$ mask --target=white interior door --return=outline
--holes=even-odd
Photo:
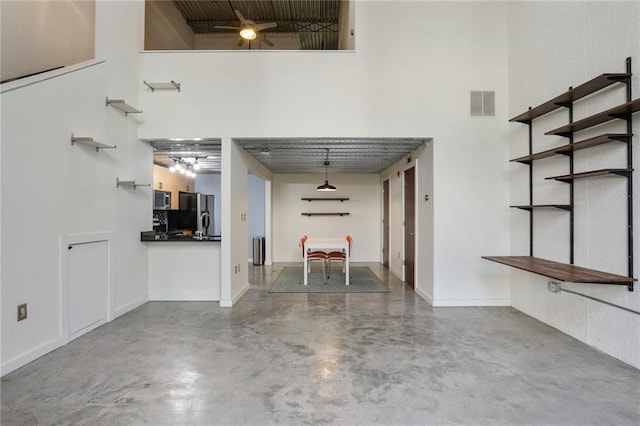
[[[68,244],[69,274],[69,316],[69,341],[105,323],[108,317],[108,241],[96,241],[86,243]]]

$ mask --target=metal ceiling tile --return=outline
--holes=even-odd
[[[422,138],[252,138],[248,139],[233,139],[236,143],[273,173],[278,174],[325,174],[324,162],[328,155],[330,174],[377,174],[409,155],[424,145],[428,139]],[[152,146],[154,151],[154,163],[168,168],[179,158],[196,157],[201,167],[200,173],[219,173],[221,169],[221,139],[210,138],[197,140],[153,139],[143,140]]]

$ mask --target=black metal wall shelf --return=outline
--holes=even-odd
[[[634,283],[637,279],[590,269],[573,265],[569,265],[544,259],[528,256],[481,256],[485,259],[558,280],[566,282],[574,282],[594,284],[625,285],[629,291],[633,291]]]
[[[300,215],[311,217],[312,216],[343,216],[351,214],[348,212],[332,212],[316,213],[304,212]]]
[[[608,143],[615,142],[615,141],[629,143],[632,137],[632,134],[604,134],[598,136],[565,145],[555,148],[510,160],[512,162],[519,162],[525,164],[529,164],[533,161],[560,155],[569,155],[573,152],[584,149]]]
[[[555,180],[567,183],[569,183],[574,180],[579,179],[594,177],[598,177],[616,175],[618,176],[629,177],[633,170],[631,169],[600,169],[602,170],[597,170],[586,172],[577,173],[559,176],[549,177],[544,178],[550,180]]]
[[[612,73],[602,74],[554,98],[511,119],[510,122],[519,122],[529,126],[529,154],[509,161],[529,165],[529,205],[513,205],[509,207],[529,211],[529,256],[482,256],[486,259],[563,281],[608,284],[625,284],[631,292],[636,280],[633,276],[633,193],[632,140],[633,136],[632,115],[640,110],[640,99],[632,100],[631,79],[631,58],[626,59],[626,73]],[[627,179],[627,225],[628,277],[621,276],[574,266],[574,181],[580,179],[606,176],[620,176]],[[533,251],[534,243],[534,210],[551,208],[569,211],[570,232],[569,239],[569,264],[564,264],[534,257]],[[549,158],[558,155],[566,156],[569,160],[569,174],[544,178],[570,184],[569,204],[533,204],[533,163],[537,160]],[[573,152],[611,142],[621,142],[627,144],[627,161],[626,168],[612,168],[574,173]],[[623,83],[626,89],[626,103],[576,121],[573,120],[573,103],[617,83]],[[569,123],[544,133],[569,138],[569,144],[538,152],[533,152],[533,133],[532,128],[534,119],[564,107],[569,113]],[[608,133],[574,142],[574,133],[612,121],[617,119],[626,120],[626,133]]]
[[[308,202],[315,201],[341,201],[341,202],[349,200],[349,198],[304,198],[304,197],[300,199],[304,201],[310,201]]]
[[[609,73],[603,74],[593,79],[574,88],[570,88],[568,91],[525,112],[511,119],[510,122],[519,122],[524,124],[528,124],[533,120],[558,109],[569,105],[578,100],[605,88],[618,82],[629,82],[632,73]]]
[[[515,208],[528,211],[531,211],[535,209],[558,209],[562,210],[571,211],[573,206],[566,204],[541,204],[539,205],[511,205],[510,208]]]
[[[566,137],[570,137],[576,132],[617,119],[624,119],[628,120],[632,114],[640,111],[640,98],[639,98],[621,105],[588,117],[578,121],[570,123],[545,133],[547,135],[556,135]]]

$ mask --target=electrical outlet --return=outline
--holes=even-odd
[[[26,304],[21,304],[17,306],[17,321],[21,321],[25,319],[27,319],[27,304],[25,303]]]

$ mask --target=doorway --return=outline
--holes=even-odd
[[[389,222],[389,179],[386,179],[383,183],[383,233],[382,262],[385,267],[389,269],[389,233],[390,229]]]
[[[404,264],[404,280],[413,290],[415,287],[415,210],[415,168],[413,167],[404,171],[404,221],[405,225],[404,238],[404,251],[405,255]]]

